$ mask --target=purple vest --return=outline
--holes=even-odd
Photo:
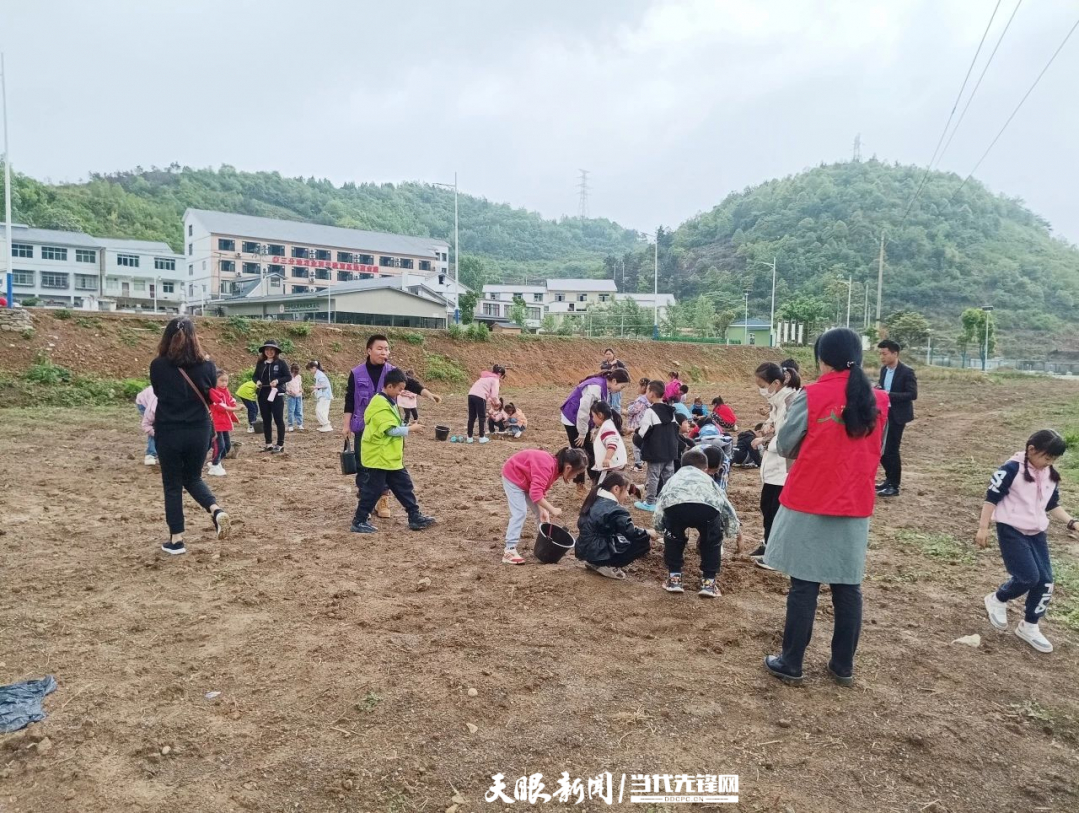
[[[600,385],[601,399],[606,401],[608,393],[606,377],[598,376],[581,382],[574,390],[563,404],[561,410],[563,416],[575,426],[582,396],[583,389],[591,385]],[[588,428],[594,428],[593,422],[589,416]]]
[[[377,393],[382,391],[386,375],[391,370],[395,369],[393,365],[387,362],[383,367],[377,386],[372,382],[365,363],[360,364],[351,371],[354,381],[354,410],[351,417],[350,430],[358,436],[362,434],[365,426],[364,413],[371,400]]]

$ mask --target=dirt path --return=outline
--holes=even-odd
[[[156,551],[164,531],[158,472],[143,466],[135,410],[2,412],[0,487],[8,497],[0,544],[0,683],[55,673],[60,684],[45,722],[0,739],[0,811],[445,811],[457,789],[465,800],[458,813],[496,808],[482,801],[495,773],[514,779],[541,771],[549,793],[563,771],[580,778],[621,773],[740,774],[743,811],[980,811],[1079,810],[1079,635],[1048,622],[1057,651],[1047,658],[987,625],[980,599],[1003,575],[998,555],[963,546],[944,557],[926,555],[931,545],[972,538],[984,479],[1031,431],[1031,408],[1049,411],[1076,403],[1079,390],[1036,379],[984,385],[963,376],[923,383],[919,419],[904,436],[905,495],[880,507],[874,522],[856,688],[844,691],[823,679],[831,612],[824,604],[807,660],[808,686],[787,688],[764,673],[760,660],[779,645],[786,581],[737,557],[724,559],[718,602],[661,591],[662,558],[654,554],[622,584],[589,575],[574,562],[511,568],[498,564],[506,512],[497,474],[512,442],[465,447],[416,438],[406,452],[422,505],[441,520],[432,532],[409,533],[399,512],[372,538],[347,532],[354,501],[351,480],[337,473],[338,435],[289,435],[287,455],[270,459],[246,449],[211,486],[236,519],[234,539],[219,544],[193,502],[187,502],[189,555],[168,560]],[[564,439],[554,417],[561,392],[510,390],[535,424],[529,442],[555,449]],[[757,472],[735,471],[731,491],[751,538],[759,533]],[[429,421],[462,423],[464,399],[453,395],[441,407],[420,409]],[[753,389],[724,387],[723,393],[743,418],[760,405]],[[570,488],[555,486],[554,501],[573,514],[578,501]],[[974,631],[984,638],[978,650],[949,643]],[[1076,545],[1058,530],[1050,539],[1057,556]],[[595,799],[576,809],[609,809]]]

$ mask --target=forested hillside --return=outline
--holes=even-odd
[[[217,170],[173,167],[93,176],[87,183],[50,186],[17,174],[14,185],[14,220],[40,227],[81,230],[95,235],[166,241],[179,251],[183,247],[181,215],[190,207],[322,223],[336,226],[453,239],[453,191],[420,183],[385,184],[347,183],[339,187],[326,180],[286,178],[275,172],[244,173],[226,165]],[[558,221],[544,219],[537,213],[463,194],[458,198],[462,256],[481,255],[494,274],[505,276],[584,275],[598,267],[604,255],[633,249],[637,234],[605,219],[564,218]]]

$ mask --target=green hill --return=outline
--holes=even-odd
[[[229,166],[199,170],[173,167],[93,176],[85,183],[50,186],[20,175],[13,184],[14,220],[41,227],[81,230],[95,235],[166,241],[178,251],[183,249],[181,214],[191,207],[313,222],[346,227],[453,239],[453,191],[420,183],[386,184],[345,184],[339,187],[326,180],[286,178],[275,172],[242,173]],[[553,222],[536,213],[463,194],[458,198],[462,257],[481,255],[493,277],[587,275],[607,254],[631,250],[637,243],[636,233],[605,219],[564,218]]]

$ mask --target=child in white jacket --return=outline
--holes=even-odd
[[[621,433],[621,415],[613,410],[609,404],[603,401],[596,401],[591,406],[590,415],[592,423],[598,427],[593,439],[593,454],[594,462],[590,475],[593,482],[602,484],[610,472],[622,472],[628,463],[628,454]]]

